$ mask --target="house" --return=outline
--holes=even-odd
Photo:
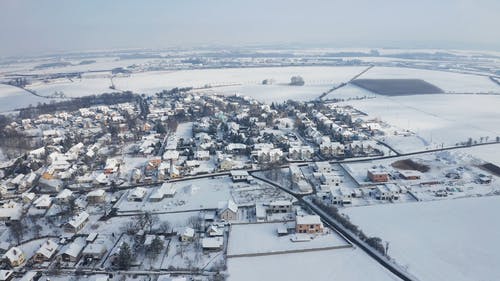
[[[203,161],[210,160],[210,156],[209,151],[205,150],[199,150],[195,152],[194,156],[195,160]]]
[[[203,250],[212,251],[217,251],[222,249],[223,243],[223,237],[209,237],[207,238],[202,238],[202,246]]]
[[[322,173],[320,177],[320,180],[322,184],[332,186],[339,186],[342,182],[343,184],[343,176],[338,174],[328,173]]]
[[[22,215],[22,205],[13,201],[10,201],[6,203],[0,208],[0,221],[17,221],[21,219]]]
[[[55,198],[56,202],[59,204],[64,204],[69,202],[73,197],[73,193],[71,190],[67,189],[63,189]]]
[[[275,201],[272,201],[269,205],[269,210],[273,213],[287,213],[292,212],[292,205],[291,201],[283,200],[279,200]]]
[[[96,204],[104,202],[106,198],[106,194],[104,190],[102,189],[97,189],[92,191],[87,194],[87,200],[89,204]]]
[[[314,162],[313,166],[313,170],[316,172],[323,173],[329,173],[333,171],[333,167],[328,163],[330,162]]]
[[[42,263],[43,262],[48,261],[53,257],[56,252],[58,247],[57,243],[49,239],[41,245],[39,249],[36,251],[34,257],[33,255],[33,260],[38,263]]]
[[[22,193],[21,198],[22,196],[23,203],[27,204],[32,202],[35,199],[36,195],[34,192],[24,192],[26,193]]]
[[[234,201],[230,200],[229,200],[225,202],[219,202],[219,207],[218,209],[220,218],[227,221],[233,220],[237,220],[238,216],[238,207]]]
[[[352,203],[351,198],[352,200],[352,192],[344,188],[331,188],[330,191],[330,199],[332,204],[337,204],[341,205],[350,204]]]
[[[402,178],[406,180],[416,180],[421,179],[422,174],[420,171],[410,170],[401,170],[399,172]]]
[[[63,185],[63,184],[62,180],[58,179],[47,179],[43,177],[39,180],[38,184],[39,188],[44,191],[47,192],[58,192],[62,189]]]
[[[13,275],[14,271],[8,270],[0,270],[0,281],[8,281],[13,280],[14,276]]]
[[[26,258],[24,254],[20,249],[16,247],[12,247],[4,254],[3,258],[7,260],[11,266],[12,267],[16,267],[22,264],[26,261]]]
[[[216,225],[210,225],[207,229],[206,233],[211,237],[224,236],[224,228]]]
[[[134,201],[141,202],[144,198],[147,192],[147,189],[142,187],[137,187],[132,190],[130,190],[128,195],[127,198],[130,201]]]
[[[117,172],[119,168],[119,160],[114,158],[110,158],[112,159],[107,159],[106,162],[104,169],[104,173],[107,174],[112,174]]]
[[[82,252],[82,257],[86,258],[90,258],[95,260],[99,260],[103,258],[107,252],[108,250],[105,244],[106,240],[98,240],[100,239],[96,240],[92,243],[87,245]]]
[[[299,233],[307,233],[311,234],[318,233],[322,233],[323,231],[323,224],[321,221],[320,217],[316,215],[304,215],[302,216],[296,216],[296,232]]]
[[[237,182],[246,181],[248,180],[249,175],[247,171],[239,170],[233,170],[229,173],[231,173],[231,177],[233,181],[233,182]]]
[[[83,248],[85,247],[85,243],[81,240],[77,240],[68,245],[68,246],[61,256],[63,261],[72,262],[76,262],[80,259],[82,252]]]
[[[387,182],[389,179],[389,173],[382,167],[376,167],[368,169],[367,174],[368,179],[373,182]]]
[[[399,194],[401,190],[394,184],[385,184],[383,185],[377,185],[375,189],[374,194],[375,198],[379,200],[396,200],[399,198]]]
[[[84,211],[79,214],[73,217],[65,226],[65,230],[69,232],[76,233],[82,229],[88,221],[89,219],[89,214]]]
[[[158,202],[164,199],[165,198],[169,198],[174,197],[174,196],[176,192],[176,187],[171,183],[164,182],[161,187],[159,187],[153,191],[149,198],[149,201],[154,202]]]
[[[45,194],[43,195],[42,195],[37,199],[34,202],[34,204],[35,208],[40,209],[49,209],[52,204],[52,199],[49,195]]]
[[[186,242],[193,241],[195,235],[195,231],[194,229],[189,227],[185,227],[182,231],[179,237],[181,242]]]

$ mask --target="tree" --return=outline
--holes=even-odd
[[[156,257],[160,254],[164,247],[164,244],[162,240],[159,236],[156,236],[152,241],[151,245],[148,248],[148,256],[152,259],[156,259]]]
[[[131,250],[129,245],[127,244],[129,243],[123,243],[120,248],[117,259],[117,264],[119,268],[119,269],[126,270],[130,268],[130,267],[132,256]]]
[[[170,233],[170,232],[172,228],[170,222],[166,221],[165,221],[160,224],[159,229],[161,232],[167,234],[165,233]]]
[[[200,217],[195,215],[196,216],[191,216],[188,220],[188,225],[194,229],[196,230],[200,230],[201,229],[201,225],[202,221]]]
[[[17,221],[12,221],[10,227],[11,234],[13,237],[17,242],[17,244],[20,244],[24,236],[24,225],[21,220]]]

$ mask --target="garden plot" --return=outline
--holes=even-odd
[[[231,190],[231,194],[235,201],[239,205],[252,205],[256,202],[269,202],[273,200],[291,200],[292,196],[284,192],[277,188],[265,183],[259,181],[258,183],[254,184],[247,184],[241,183],[233,185],[233,189]]]
[[[355,281],[392,281],[401,280],[382,267],[358,248],[349,248],[345,249],[341,249],[322,251],[288,254],[253,257],[228,258],[228,281],[252,281],[256,280],[267,281],[281,280],[294,281],[314,280],[319,281],[344,280]]]
[[[228,250],[226,254],[230,255],[261,254],[302,250],[311,250],[326,249],[334,247],[349,247],[350,244],[337,234],[329,229],[325,228],[325,234],[311,235],[312,239],[306,242],[291,242],[292,234],[282,236],[278,236],[277,231],[279,227],[286,227],[286,223],[261,223],[259,224],[232,224],[229,236]]]
[[[491,141],[500,135],[500,126],[498,122],[500,115],[498,108],[500,104],[500,95],[447,95],[437,94],[435,95],[423,95],[390,97],[379,97],[374,99],[354,100],[345,103],[351,105],[367,114],[372,118],[378,118],[401,130],[412,130],[423,142],[428,143],[431,147],[442,146],[454,146],[458,143],[466,142],[471,138],[473,142]],[[399,149],[397,143],[394,148]],[[409,148],[402,146],[405,150]]]
[[[181,242],[174,236],[170,241],[166,254],[162,259],[160,268],[164,270],[170,270],[175,269],[184,270],[203,269],[208,270],[215,269],[213,270],[222,269],[225,262],[224,259],[223,251],[216,251],[214,252],[202,250],[201,243],[198,237],[195,237],[196,241],[190,242]]]
[[[500,197],[496,196],[450,200],[435,202],[423,202],[391,205],[390,207],[382,205],[344,209],[343,211],[350,217],[351,221],[359,226],[367,235],[380,237],[385,241],[389,241],[389,255],[394,258],[410,272],[421,280],[437,281],[448,280],[458,281],[473,280],[500,280],[500,269],[497,264],[500,259],[500,222],[497,218],[500,205]]]
[[[207,178],[185,181],[174,182],[173,185],[177,190],[175,196],[171,198],[165,198],[159,202],[150,202],[148,199],[154,188],[147,188],[147,193],[142,202],[129,201],[127,197],[127,193],[117,202],[116,206],[120,213],[149,211],[154,213],[157,212],[169,212],[188,211],[204,209],[217,209],[219,201],[226,201],[231,198],[230,189],[232,182],[229,177],[220,177],[216,179]]]

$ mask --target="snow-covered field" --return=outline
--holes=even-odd
[[[34,84],[28,86],[29,89],[36,91],[36,93],[45,96],[50,96],[57,92],[62,92],[65,96],[70,97],[76,97],[92,95],[98,95],[98,94],[114,92],[114,90],[110,89],[111,83],[110,78],[84,78],[80,79],[73,79],[75,80],[63,79],[51,80],[50,82],[46,83],[41,82]]]
[[[33,95],[28,92],[15,87],[6,85],[0,84],[0,112],[6,112],[11,111],[15,109],[26,107],[30,105],[36,106],[39,103],[49,103],[50,100]]]
[[[377,117],[384,121],[401,129],[410,129],[429,143],[436,145],[452,146],[459,142],[467,141],[469,137],[479,141],[480,137],[488,136],[490,141],[500,134],[500,113],[498,109],[500,105],[500,95],[448,95],[424,95],[389,97],[378,97],[374,99],[356,100],[345,102],[366,113],[373,118]]]
[[[306,280],[323,281],[339,280],[360,281],[381,281],[400,280],[379,265],[358,248],[350,248],[346,249],[341,249],[322,251],[266,256],[238,258],[228,258],[228,281],[252,281],[256,280],[265,281],[285,280],[290,281],[302,281]]]
[[[446,92],[463,93],[476,93],[480,92],[484,93],[493,92],[500,93],[500,86],[491,81],[488,77],[475,75],[457,73],[442,71],[409,68],[389,67],[374,67],[362,76],[363,79],[405,79],[407,78],[422,79],[440,88]]]
[[[500,221],[497,216],[500,205],[500,196],[460,199],[435,202],[426,202],[398,204],[388,206],[380,205],[345,209],[344,211],[367,235],[377,236],[390,243],[389,250],[389,255],[396,259],[398,263],[406,267],[409,272],[417,276],[420,280],[437,281],[496,280],[500,280],[500,269],[497,264],[500,259]]]
[[[230,235],[229,233],[228,255],[252,254],[261,253],[268,253],[286,251],[310,249],[315,249],[340,246],[348,246],[347,242],[334,232],[327,230],[328,232],[322,235],[315,236],[311,241],[305,242],[293,242],[289,239],[294,235],[278,236],[277,231],[278,227],[283,226],[285,223],[261,223],[257,224],[232,225]]]
[[[483,146],[477,146],[469,148],[464,149],[463,151],[470,154],[471,155],[482,160],[493,163],[500,166],[500,142],[499,144],[495,144]]]

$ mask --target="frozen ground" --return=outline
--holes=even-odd
[[[230,235],[229,233],[228,255],[264,253],[309,249],[315,249],[329,247],[342,246],[349,245],[346,241],[336,234],[328,229],[325,234],[316,236],[311,241],[305,242],[293,242],[290,240],[293,235],[277,236],[277,228],[284,225],[284,223],[261,223],[256,224],[232,225]]]
[[[206,209],[217,209],[219,202],[231,199],[230,190],[233,181],[228,177],[221,177],[217,179],[212,179],[208,178],[185,181],[175,182],[173,184],[177,191],[173,198],[165,198],[159,202],[150,202],[149,198],[154,188],[148,188],[146,196],[142,202],[128,201],[126,192],[115,205],[120,212],[136,212],[140,211],[163,212],[188,211]]]
[[[467,141],[470,137],[479,142],[479,138],[488,136],[490,141],[500,134],[500,112],[498,108],[500,104],[500,95],[447,95],[423,95],[390,97],[378,97],[374,99],[354,100],[345,102],[366,113],[373,118],[377,117],[384,121],[401,129],[410,129],[428,143],[439,145],[452,146],[459,142]]]
[[[243,258],[228,258],[228,281],[252,281],[256,280],[265,281],[283,280],[292,281],[302,281],[306,280],[325,281],[338,280],[361,281],[369,280],[374,281],[381,281],[400,280],[380,266],[363,252],[357,248],[350,248],[312,252]]]
[[[475,157],[485,161],[490,162],[499,166],[500,166],[500,143],[498,144],[489,145],[483,146],[479,146],[463,149],[463,151],[470,154]]]
[[[30,105],[35,106],[39,103],[48,103],[52,100],[38,97],[29,93],[29,92],[23,90],[12,86],[0,84],[0,112],[6,112],[11,111],[15,109],[26,107]]]
[[[485,93],[492,92],[500,92],[500,87],[491,81],[488,77],[484,76],[473,75],[431,70],[409,68],[389,67],[377,67],[379,66],[373,68],[362,76],[363,79],[400,79],[407,78],[422,79],[440,88],[446,92],[463,93],[476,93],[481,92]]]
[[[83,78],[81,79],[75,79],[71,80],[67,79],[62,79],[52,80],[47,83],[40,82],[35,84],[29,85],[28,88],[35,91],[39,94],[45,96],[50,96],[57,92],[62,92],[65,96],[70,97],[75,97],[101,94],[107,92],[117,92],[114,90],[110,89],[111,83],[109,78],[93,78],[89,79]]]
[[[435,281],[500,280],[500,269],[497,264],[500,259],[500,221],[497,217],[500,204],[500,196],[491,197],[473,198],[417,203],[396,204],[389,206],[379,205],[375,206],[351,208],[344,210],[355,224],[359,226],[367,235],[380,237],[385,241],[390,242],[389,254],[421,280]]]

